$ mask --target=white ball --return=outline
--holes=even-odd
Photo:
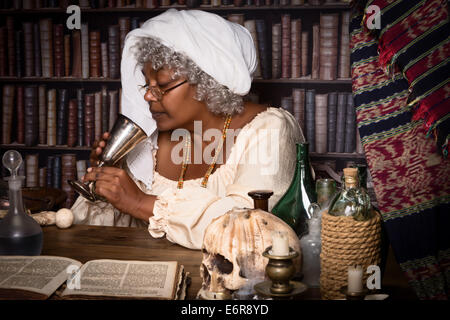
[[[72,225],[74,217],[73,218],[73,214],[71,210],[66,208],[62,208],[56,212],[56,226],[63,229],[70,227]]]

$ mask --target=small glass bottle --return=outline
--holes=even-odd
[[[309,142],[297,143],[297,162],[294,177],[287,191],[273,208],[272,213],[279,217],[292,227],[296,234],[300,237],[307,233],[307,221],[310,217],[308,210],[309,206],[317,201],[317,197],[314,185],[309,158]]]
[[[7,151],[3,157],[3,165],[10,170],[12,176],[5,178],[9,186],[9,207],[7,215],[0,221],[0,255],[40,255],[43,243],[43,234],[41,226],[31,217],[25,213],[21,188],[24,176],[17,176],[17,170],[22,162],[22,156],[16,151]]]
[[[351,216],[358,221],[362,221],[371,219],[373,215],[370,198],[366,190],[359,186],[358,173],[358,168],[344,168],[343,190],[334,198],[330,204],[329,214],[336,216]]]
[[[321,241],[321,221],[320,217],[318,213],[319,209],[314,210],[312,218],[308,220],[308,225],[309,233],[305,235],[300,239],[300,243],[302,252],[302,264],[303,282],[310,287],[320,287],[320,263]]]

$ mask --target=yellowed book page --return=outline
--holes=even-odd
[[[80,296],[131,297],[142,298],[173,299],[178,285],[177,273],[178,261],[165,262],[145,261],[126,261],[101,259],[103,260],[92,260],[83,265],[79,272],[79,280],[78,285],[72,286],[72,288],[66,288],[62,294],[63,297],[71,295]]]
[[[71,272],[82,265],[80,262],[70,258],[49,256],[0,256],[0,289],[14,289],[30,291],[49,296],[62,284],[67,281]]]

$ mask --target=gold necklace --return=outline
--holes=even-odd
[[[223,127],[221,140],[215,153],[214,157],[205,174],[201,183],[202,187],[206,188],[208,180],[216,164],[219,155],[223,147],[226,136],[226,131],[230,124],[232,118],[229,114],[226,119]],[[184,182],[184,177],[186,172],[190,157],[191,145],[191,138],[189,132],[186,136],[186,140],[183,161],[180,175],[177,186],[178,189],[182,189]]]

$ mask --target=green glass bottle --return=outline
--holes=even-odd
[[[307,219],[311,218],[308,213],[308,209],[311,203],[315,203],[317,200],[311,169],[309,158],[309,142],[297,143],[297,162],[294,177],[289,187],[286,192],[279,201],[272,209],[272,213],[279,217],[292,227],[296,234],[300,237],[307,233]]]
[[[358,172],[358,168],[344,168],[344,186],[340,193],[334,198],[330,204],[329,214],[336,216],[352,216],[355,220],[360,221],[368,220],[372,218],[373,214],[370,198],[365,188],[361,188],[359,184]]]

